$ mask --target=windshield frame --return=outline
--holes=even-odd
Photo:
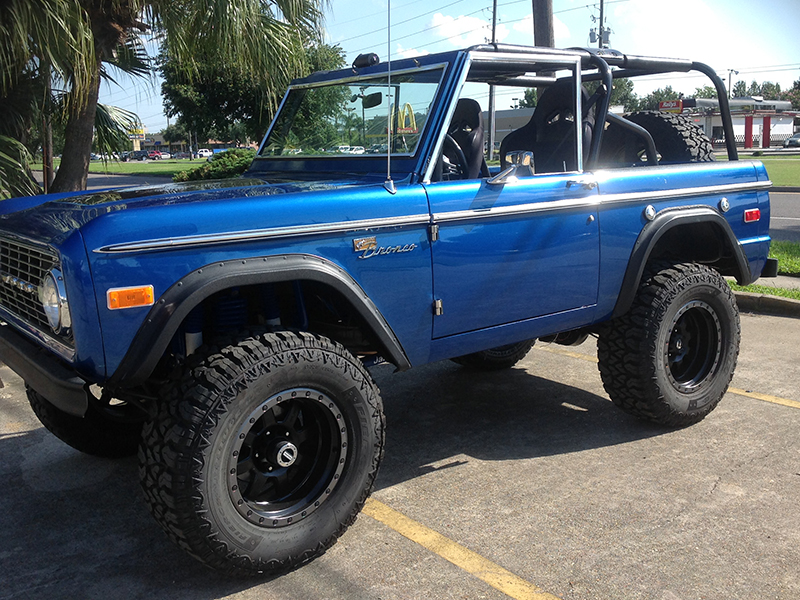
[[[352,159],[352,155],[344,153],[314,154],[283,154],[277,155],[269,154],[261,155],[268,145],[283,112],[292,109],[287,106],[292,93],[301,90],[323,89],[338,86],[345,86],[387,78],[388,70],[381,73],[361,74],[318,82],[294,83],[290,85],[282,101],[258,150],[257,156],[262,159],[267,158],[281,161],[301,159],[316,160],[325,159],[342,160]],[[404,68],[391,71],[392,81],[392,87],[403,85],[394,81],[395,77],[399,78],[409,74],[439,71],[438,81],[434,84],[436,88],[431,96],[425,121],[418,133],[418,141],[412,152],[392,152],[392,157],[408,158],[417,156],[422,145],[422,141],[428,130],[430,118],[433,114],[435,105],[444,84],[448,62],[438,62],[430,64]],[[383,83],[374,83],[369,87],[379,90],[389,88],[389,82]],[[379,152],[370,154],[371,158],[385,158],[389,152]],[[399,117],[397,106],[392,116],[392,121],[394,125]],[[397,137],[397,132],[393,130],[392,138]],[[388,141],[388,136],[382,139]],[[389,107],[393,106],[390,100]]]
[[[427,163],[431,144],[440,126],[445,103],[451,94],[453,73],[458,71],[466,53],[460,50],[408,59],[395,60],[360,69],[350,68],[333,71],[317,72],[292,82],[285,93],[268,129],[258,148],[258,152],[248,172],[250,176],[265,178],[273,181],[284,180],[313,180],[355,177],[386,178],[387,154],[344,154],[264,156],[260,155],[275,127],[281,112],[285,109],[290,93],[295,90],[341,84],[350,84],[387,76],[391,64],[391,76],[442,69],[436,91],[433,95],[427,120],[420,129],[419,140],[413,153],[391,154],[392,178],[399,182],[404,180],[419,181]]]

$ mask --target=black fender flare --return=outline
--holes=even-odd
[[[251,258],[212,263],[197,269],[173,284],[155,303],[137,332],[127,352],[106,385],[110,388],[131,388],[141,384],[150,376],[180,325],[191,310],[212,294],[232,287],[297,280],[310,280],[327,284],[342,294],[356,309],[376,336],[389,355],[385,357],[401,371],[410,368],[411,364],[398,339],[379,310],[357,282],[341,267],[320,257],[302,254],[291,254]]]
[[[737,266],[736,278],[739,285],[747,285],[753,281],[745,251],[725,217],[711,207],[703,205],[663,209],[643,227],[634,245],[616,304],[611,316],[613,318],[620,316],[628,311],[634,299],[651,253],[656,244],[668,231],[681,226],[702,223],[709,223],[719,228],[733,250]]]

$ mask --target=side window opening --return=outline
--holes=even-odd
[[[502,64],[492,61],[473,63],[447,128],[440,153],[435,161],[431,181],[467,180],[490,177],[508,167],[510,153],[515,164],[524,164],[523,176],[581,171],[581,154],[585,155],[591,140],[593,121],[589,122],[585,115],[577,119],[589,94],[585,93],[580,110],[576,110],[576,88],[579,68],[574,64],[556,58],[545,62],[531,61]],[[519,98],[526,98],[526,105],[537,95],[525,92],[535,87],[539,98],[533,110],[520,110]],[[490,86],[494,86],[495,111],[492,119],[489,110]],[[493,161],[489,158],[490,129],[494,131]],[[578,143],[582,138],[581,147],[587,146],[583,153],[579,152]]]

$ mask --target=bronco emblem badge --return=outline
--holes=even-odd
[[[375,235],[370,237],[353,239],[353,244],[354,252],[361,253],[358,259],[367,259],[375,256],[409,252],[418,247],[414,243],[402,245],[378,247]]]

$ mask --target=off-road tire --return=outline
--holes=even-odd
[[[625,115],[625,119],[639,125],[648,131],[653,138],[659,157],[659,164],[666,164],[714,161],[713,144],[700,128],[689,118],[684,115],[657,111],[640,111]],[[604,133],[600,156],[601,166],[644,164],[642,156],[645,152],[645,144],[640,137],[612,123]]]
[[[339,344],[314,334],[283,331],[253,335],[218,350],[198,351],[180,377],[166,386],[156,417],[145,425],[139,455],[141,485],[153,515],[174,543],[205,564],[229,575],[246,576],[281,573],[310,561],[331,546],[354,521],[372,489],[383,453],[385,423],[379,390],[360,361]]]
[[[648,266],[631,308],[625,315],[609,323],[600,333],[598,344],[599,369],[605,389],[615,404],[632,415],[667,426],[680,427],[699,422],[715,408],[725,393],[736,366],[740,339],[739,315],[734,296],[722,276],[706,266],[692,263],[685,264],[657,263]]]
[[[135,455],[139,444],[144,416],[142,412],[132,406],[120,406],[110,409],[107,414],[90,402],[86,415],[81,418],[62,411],[37,392],[26,385],[26,394],[32,409],[44,427],[59,439],[80,452],[104,458],[120,458]]]
[[[525,357],[535,343],[535,340],[527,340],[482,351],[450,359],[456,363],[468,367],[486,371],[501,370],[507,369],[512,367]]]

